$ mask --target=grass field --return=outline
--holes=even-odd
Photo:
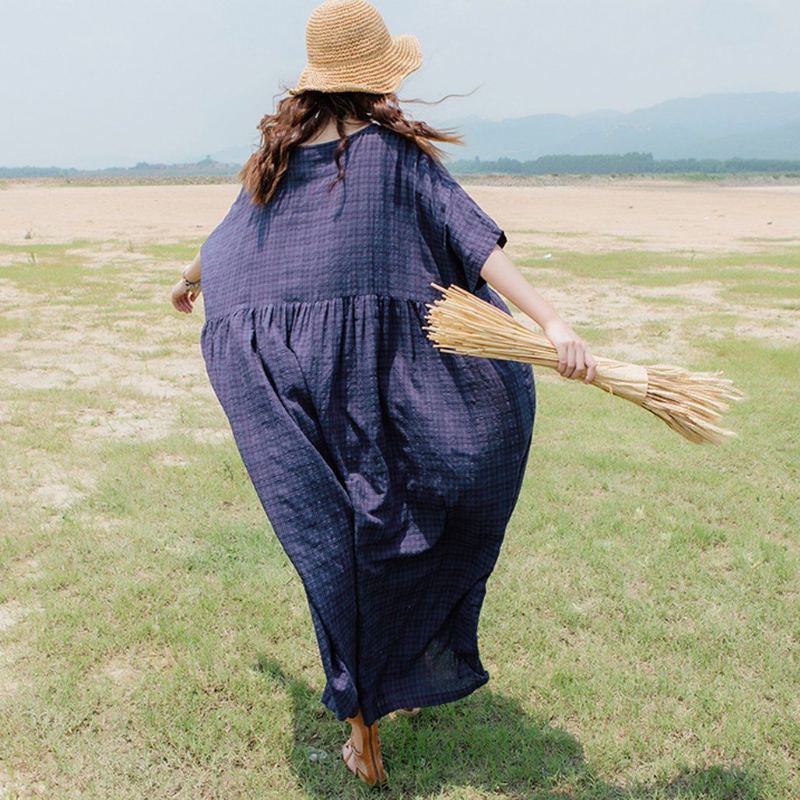
[[[696,369],[723,369],[747,395],[726,420],[740,435],[719,449],[690,445],[642,410],[590,387],[537,370],[538,404],[533,446],[521,497],[489,585],[479,635],[490,682],[465,700],[382,722],[381,735],[390,785],[380,796],[398,798],[746,799],[795,800],[800,796],[800,517],[798,461],[800,249],[712,256],[627,250],[600,254],[574,252],[566,235],[563,250],[520,248],[510,254],[598,354],[643,362],[668,360]],[[168,290],[201,242],[172,245],[77,241],[67,245],[0,245],[0,495],[0,798],[351,798],[371,794],[345,768],[338,753],[347,728],[318,702],[324,680],[301,584],[265,519],[205,374],[197,340],[203,314],[179,315],[168,303]]]

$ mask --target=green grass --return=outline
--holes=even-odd
[[[691,251],[684,253],[670,253],[625,249],[590,254],[566,250],[554,252],[550,248],[541,252],[530,250],[522,257],[515,260],[517,264],[534,270],[544,265],[575,277],[588,277],[620,281],[632,286],[667,286],[708,281],[725,281],[728,289],[735,289],[739,283],[753,284],[757,282],[766,291],[777,293],[787,287],[794,292],[800,284],[800,247],[787,247],[776,252],[748,253],[736,253],[721,255],[699,255]],[[550,252],[553,257],[544,262],[537,257]]]
[[[67,243],[38,243],[22,244],[0,243],[0,253],[19,254],[27,255],[34,254],[38,256],[63,256],[71,250],[79,247],[94,246],[98,244],[96,241],[88,240],[74,239]]]
[[[205,376],[197,344],[203,309],[186,318],[166,306],[166,293],[193,244],[135,248],[152,256],[145,300],[108,302],[108,291],[119,284],[122,262],[88,266],[70,248],[35,251],[56,284],[73,286],[52,315],[36,265],[5,265],[0,275],[35,298],[24,315],[0,316],[0,337],[14,337],[15,347],[0,349],[0,369],[42,368],[41,340],[53,344],[52,365],[68,360],[91,365],[100,382],[87,386],[65,373],[64,385],[42,389],[0,382],[3,446],[0,450],[0,609],[13,621],[0,628],[0,796],[70,798],[356,798],[371,794],[340,764],[339,749],[347,730],[318,701],[325,682],[301,583],[268,524]],[[729,334],[737,315],[710,309],[675,309],[674,327],[686,345],[686,366],[703,370],[719,364],[748,396],[725,420],[740,435],[720,448],[693,446],[634,405],[539,369],[534,441],[521,495],[488,588],[479,636],[490,683],[462,701],[382,723],[381,736],[392,798],[630,800],[795,800],[800,794],[800,708],[797,695],[800,567],[797,445],[800,368],[796,346]],[[776,297],[796,297],[800,253],[689,259],[681,255],[620,252],[603,256],[558,252],[538,281],[534,260],[526,274],[541,289],[589,278],[606,281],[636,298],[636,287],[716,281],[756,316]],[[636,333],[643,343],[658,343],[666,331],[657,311],[674,312],[667,299],[636,299],[652,313]],[[123,377],[158,376],[181,392],[176,397],[157,398]],[[78,329],[104,340],[119,362],[86,344],[60,345],[65,332]],[[137,425],[160,424],[156,436],[123,435],[132,417]],[[593,345],[612,345],[617,334],[600,326],[590,332]],[[75,492],[69,503],[53,503],[46,484]],[[662,264],[689,264],[691,272],[657,273]],[[219,441],[194,438],[197,430],[223,433]]]
[[[761,172],[719,173],[688,172],[682,173],[659,173],[654,176],[660,179],[700,182],[711,182],[720,181],[724,182],[727,180],[756,179],[760,181],[778,180],[784,177],[791,178],[797,178],[799,173],[789,172],[766,173]]]
[[[191,239],[179,241],[174,243],[153,243],[137,246],[136,250],[159,259],[178,260],[192,260],[203,243],[203,239]]]
[[[550,231],[539,229],[513,229],[513,233],[518,234],[532,235],[532,234],[549,236],[559,238],[579,238],[586,235],[585,232],[577,231]]]

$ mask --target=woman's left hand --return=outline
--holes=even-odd
[[[187,290],[183,280],[179,280],[173,287],[171,293],[171,301],[176,310],[185,313],[191,313],[193,309],[193,304],[201,290]]]

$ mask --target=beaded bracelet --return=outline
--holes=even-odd
[[[201,278],[195,281],[191,281],[187,279],[182,272],[183,283],[187,291],[200,291]]]

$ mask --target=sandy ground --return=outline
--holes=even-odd
[[[510,242],[593,251],[624,248],[710,252],[761,250],[770,244],[800,244],[800,186],[719,186],[668,181],[632,180],[609,185],[495,186],[470,183],[466,189],[507,231]],[[79,187],[9,182],[0,193],[0,242],[13,244],[66,242],[75,239],[115,239],[133,242],[204,238],[223,217],[238,192],[238,184],[119,186],[93,186]]]

